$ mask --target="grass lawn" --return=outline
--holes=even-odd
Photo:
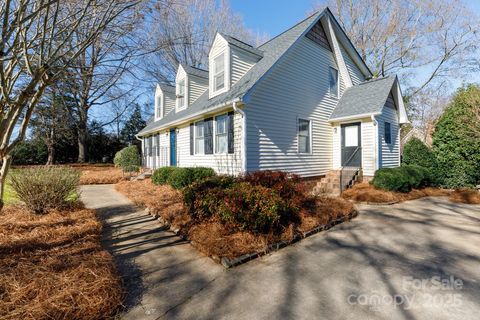
[[[16,196],[13,190],[9,184],[7,183],[5,186],[5,190],[3,200],[6,205],[18,203],[19,201]]]

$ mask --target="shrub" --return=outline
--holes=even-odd
[[[163,168],[156,169],[153,173],[151,179],[153,183],[157,185],[161,185],[168,184],[168,180],[171,175],[174,171],[178,169],[177,167],[161,167]]]
[[[285,208],[285,203],[275,190],[258,185],[253,185],[246,182],[241,182],[233,185],[225,191],[223,199],[218,207],[218,215],[221,221],[229,228],[241,231],[246,230],[254,232],[265,232],[277,226],[281,218],[281,215]]]
[[[59,209],[63,208],[71,201],[78,198],[76,195],[80,177],[80,171],[71,168],[61,167],[33,167],[13,170],[10,175],[10,183],[19,199],[23,201],[28,209],[38,214],[42,214],[47,212],[52,209]]]
[[[175,167],[165,167],[156,170],[152,176],[152,181],[156,184],[162,185],[163,184],[170,184],[174,189],[180,189],[188,186],[194,182],[203,180],[208,177],[211,177],[215,175],[215,171],[213,169],[204,167],[187,167],[183,168]]]
[[[402,156],[402,163],[409,165],[416,165],[431,169],[435,167],[435,158],[431,150],[419,139],[414,137],[405,144]]]
[[[480,183],[480,139],[478,138],[480,133],[480,123],[477,116],[479,112],[480,104],[480,88],[476,86],[472,85],[459,89],[452,102],[446,109],[444,113],[437,122],[433,136],[433,145],[432,149],[437,161],[438,167],[437,172],[441,179],[441,185],[449,188],[472,187]]]
[[[122,149],[115,154],[114,161],[115,165],[122,168],[123,172],[136,172],[139,170],[141,163],[141,159],[136,146],[130,146]]]
[[[403,165],[396,168],[382,168],[376,171],[372,183],[375,187],[386,190],[398,192],[408,192],[412,190],[412,188],[419,188],[428,184],[430,180],[430,173],[428,169],[414,165]]]
[[[230,176],[213,176],[200,181],[194,182],[183,190],[184,201],[193,219],[201,219],[213,216],[216,212],[218,207],[224,196],[224,190],[230,188],[234,183],[236,179]]]
[[[243,180],[253,185],[258,185],[275,190],[282,199],[286,202],[288,207],[294,210],[298,210],[302,205],[306,197],[306,185],[303,183],[298,175],[293,174],[281,171],[274,171],[267,170],[263,171],[258,171],[246,174]]]

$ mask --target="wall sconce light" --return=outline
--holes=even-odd
[[[337,132],[337,128],[335,126],[334,130],[334,134],[338,133]]]

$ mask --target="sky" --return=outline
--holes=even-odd
[[[323,2],[320,0],[231,0],[230,5],[234,11],[241,14],[247,27],[256,32],[265,32],[272,37],[284,31],[305,18],[312,9],[314,5]],[[464,0],[464,3],[480,16],[480,0]]]

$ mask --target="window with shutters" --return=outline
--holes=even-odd
[[[215,117],[215,121],[216,125],[215,130],[215,153],[227,153],[228,149],[228,118],[227,114],[226,114]]]
[[[195,151],[194,149],[195,154],[203,154],[205,153],[204,146],[205,145],[204,138],[204,122],[203,120],[195,123]]]
[[[309,120],[302,119],[298,119],[298,152],[301,153],[311,153],[311,121]]]

